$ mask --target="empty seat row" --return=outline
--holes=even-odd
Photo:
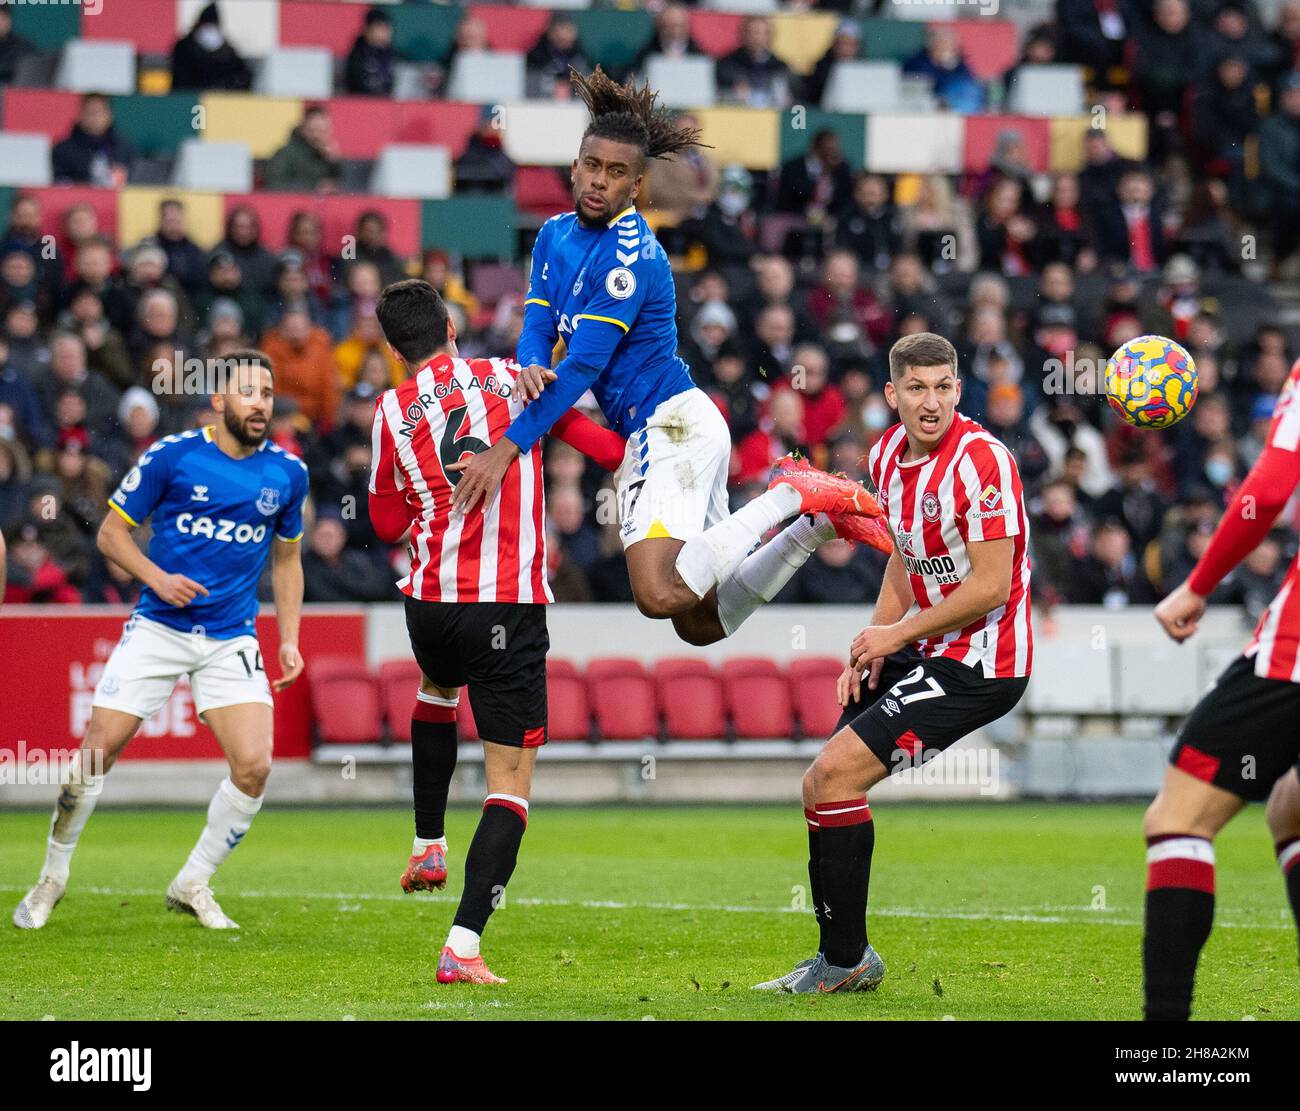
[[[548,660],[549,737],[554,741],[690,740],[826,738],[832,734],[840,714],[834,690],[843,663],[834,657],[813,657],[782,666],[767,658],[735,658],[716,667],[698,657],[664,658],[649,667],[633,658],[595,659],[581,669],[567,659]],[[411,660],[386,661],[372,673],[361,659],[350,657],[313,658],[308,673],[313,713],[320,743],[363,744],[387,739],[397,743],[409,743],[411,717],[420,681],[420,668]],[[459,702],[458,721],[462,740],[481,739],[473,717],[471,700],[466,693]]]

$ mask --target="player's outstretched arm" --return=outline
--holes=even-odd
[[[1206,550],[1187,579],[1156,606],[1154,616],[1170,638],[1180,643],[1196,633],[1197,623],[1206,609],[1206,600],[1222,579],[1264,539],[1300,481],[1300,452],[1291,449],[1289,441],[1279,442],[1279,435],[1285,436],[1284,414],[1278,416],[1270,433],[1270,440],[1224,512]]]
[[[850,665],[856,667],[860,661],[888,655],[920,640],[959,630],[1008,601],[1012,581],[1013,537],[968,542],[967,548],[972,571],[953,592],[936,605],[889,625],[867,627],[854,639],[850,654]]]
[[[121,515],[121,511],[107,513],[97,535],[97,546],[99,551],[145,585],[164,601],[178,608],[188,605],[199,595],[207,596],[209,592],[203,585],[181,574],[165,572],[142,552],[131,537],[131,527]]]
[[[280,638],[279,660],[282,671],[281,677],[273,683],[275,691],[282,691],[293,683],[303,671],[303,662],[298,647],[298,642],[304,587],[300,540],[288,541],[278,538],[272,544],[272,587]]]

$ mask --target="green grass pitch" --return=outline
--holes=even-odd
[[[1143,855],[1139,805],[879,805],[869,931],[889,970],[877,993],[824,997],[769,996],[748,990],[753,982],[785,971],[815,946],[813,918],[795,907],[806,881],[805,829],[798,807],[674,808],[535,808],[507,899],[488,927],[483,950],[507,986],[437,985],[432,972],[452,915],[460,868],[478,811],[457,808],[449,815],[452,879],[447,894],[403,896],[396,882],[409,850],[410,817],[404,809],[266,809],[213,885],[224,907],[244,927],[236,933],[212,932],[163,909],[163,890],[200,831],[200,811],[101,811],[92,818],[74,863],[70,891],[43,932],[10,928],[9,912],[40,869],[48,816],[36,812],[0,813],[0,893],[4,911],[0,1019],[384,1018],[853,1019],[1131,1019],[1139,1015]],[[1196,1018],[1299,1019],[1296,937],[1260,807],[1234,821],[1219,841],[1217,928],[1202,958]]]

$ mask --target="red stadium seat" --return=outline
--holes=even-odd
[[[566,176],[553,167],[519,166],[516,171],[515,184],[515,198],[517,207],[522,211],[545,218],[572,208],[573,202]]]
[[[53,142],[59,142],[68,137],[77,118],[81,94],[76,92],[25,88],[5,88],[2,106],[3,129],[8,132],[41,133],[50,137]]]
[[[92,17],[81,21],[81,38],[89,40],[114,40],[132,42],[138,54],[169,55],[177,38],[191,29],[188,24],[178,33],[176,0],[132,0],[128,3],[101,4]]]
[[[549,659],[547,665],[548,735],[551,741],[587,741],[592,736],[591,714],[586,683],[577,668],[571,661],[562,659]]]
[[[937,25],[948,27],[956,33],[964,59],[975,77],[983,81],[999,79],[1015,64],[1019,55],[1017,24],[1010,20],[980,19],[975,20],[937,21]]]
[[[834,657],[816,657],[792,661],[788,670],[792,700],[799,727],[799,735],[806,739],[829,739],[837,724],[842,709],[836,701],[835,684],[844,666],[844,661]]]
[[[291,216],[301,210],[313,211],[320,217],[324,226],[324,243],[340,243],[344,235],[354,234],[357,218],[363,212],[372,210],[384,213],[389,225],[389,246],[400,256],[419,256],[420,245],[421,209],[419,200],[385,198],[367,195],[342,195],[323,197],[312,194],[277,193],[254,193],[250,194],[226,194],[223,199],[223,220],[238,205],[248,205],[258,213],[262,227],[262,242],[269,250],[278,251],[283,248]]]
[[[965,118],[963,149],[963,165],[968,172],[979,173],[988,167],[1000,133],[1013,129],[1021,135],[1030,168],[1036,173],[1048,172],[1051,149],[1051,120],[1012,115],[980,116],[971,115]]]
[[[543,8],[531,8],[514,5],[476,4],[470,6],[466,13],[468,17],[481,19],[486,25],[488,42],[490,50],[514,53],[527,53],[538,43],[551,17],[551,12]]]
[[[339,3],[335,0],[293,0],[279,5],[279,44],[286,47],[321,46],[329,48],[336,57],[345,56],[362,30],[366,8],[361,5]],[[173,0],[165,0],[170,5]]]
[[[378,666],[378,676],[383,714],[387,722],[390,739],[396,742],[409,743],[411,739],[411,718],[422,676],[419,665],[412,659],[387,660]]]
[[[721,669],[726,704],[738,739],[761,738],[791,738],[793,734],[793,719],[788,681],[777,664],[770,659],[742,657],[725,661]]]
[[[311,707],[321,743],[344,744],[370,743],[378,741],[382,734],[380,697],[378,685],[369,672],[363,658],[348,656],[322,656],[311,659],[306,670],[311,692]]]
[[[726,12],[695,10],[690,13],[690,33],[702,50],[715,58],[720,58],[740,47],[740,33],[744,16]]]
[[[479,125],[481,110],[479,105],[454,102],[395,102],[379,98],[357,97],[335,97],[328,102],[334,134],[343,158],[359,160],[375,160],[385,145],[396,143],[415,143],[447,146],[453,159],[464,153],[469,138]]]
[[[112,241],[116,241],[118,218],[118,193],[115,189],[78,185],[57,185],[53,186],[22,190],[23,193],[35,196],[41,204],[42,235],[53,235],[62,246],[64,241],[63,218],[69,208],[76,204],[87,203],[94,209],[100,234]]]
[[[691,657],[661,659],[655,664],[653,673],[660,707],[664,717],[666,734],[669,739],[720,739],[728,736],[721,680],[707,660]]]
[[[642,663],[637,659],[611,658],[593,660],[588,663],[586,673],[589,695],[595,714],[598,735],[605,740],[640,740],[659,737],[659,721],[653,685]]]

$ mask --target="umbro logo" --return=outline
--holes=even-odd
[[[205,485],[193,485],[193,492],[191,500],[201,502],[207,502],[210,500],[208,494],[209,487]]]

